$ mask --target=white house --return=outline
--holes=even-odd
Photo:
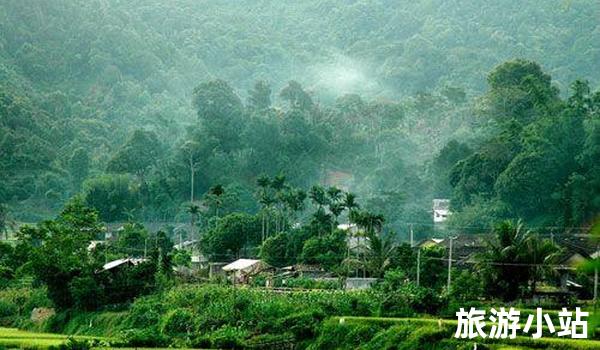
[[[442,223],[446,221],[451,214],[450,207],[450,199],[433,199],[433,219],[434,223]]]

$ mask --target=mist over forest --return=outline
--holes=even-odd
[[[257,177],[283,175],[291,186],[307,190],[314,184],[334,185],[356,193],[367,208],[386,215],[386,226],[404,237],[410,224],[419,225],[419,235],[431,233],[431,201],[435,198],[450,198],[454,214],[447,227],[462,231],[484,231],[498,218],[521,218],[533,226],[573,230],[588,225],[600,207],[597,165],[600,40],[600,5],[595,1],[524,2],[515,0],[491,1],[343,1],[311,0],[292,3],[266,0],[225,2],[180,0],[176,1],[10,1],[0,3],[0,170],[2,177],[0,200],[13,221],[34,222],[54,216],[71,197],[80,196],[98,211],[103,221],[187,221],[186,202],[201,201],[206,219],[214,215],[209,189],[222,184],[227,195],[221,202],[222,213],[241,211],[256,213],[260,208],[255,199]]]

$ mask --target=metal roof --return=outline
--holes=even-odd
[[[246,269],[258,263],[260,263],[260,260],[248,259],[239,259],[229,264],[222,267],[222,270],[227,271],[237,271]]]
[[[109,270],[126,263],[130,263],[134,265],[136,265],[140,263],[145,261],[147,259],[139,258],[121,258],[123,259],[118,259],[107,263],[103,265],[103,270]]]

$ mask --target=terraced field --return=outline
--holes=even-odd
[[[0,328],[0,347],[8,348],[31,349],[46,349],[53,346],[57,346],[66,342],[70,338],[77,340],[98,340],[102,342],[103,338],[83,336],[71,336],[48,333],[42,333],[25,331],[13,328]]]
[[[585,350],[600,349],[600,340],[584,339],[575,339],[550,337],[547,332],[547,327],[544,327],[545,333],[541,339],[535,339],[525,336],[519,336],[515,339],[479,339],[481,344],[485,344],[489,347],[495,350],[509,350],[544,349]],[[397,325],[404,324],[414,324],[415,326],[432,325],[442,328],[449,328],[452,334],[453,332],[457,325],[457,320],[417,318],[392,318],[370,317],[336,317],[331,320],[340,324],[349,325],[363,325],[367,324],[387,328]],[[448,333],[448,338],[452,340],[452,335]],[[470,340],[463,340],[466,342],[474,342]]]

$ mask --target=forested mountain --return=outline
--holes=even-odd
[[[542,63],[564,90],[576,78],[586,77],[596,84],[600,78],[594,64],[600,59],[598,18],[600,7],[597,2],[589,0],[528,3],[512,0],[471,3],[466,1],[353,1],[309,0],[290,4],[276,1],[239,1],[226,3],[184,0],[166,1],[7,1],[2,6],[2,56],[27,76],[48,87],[61,83],[61,91],[79,90],[87,95],[89,88],[109,85],[122,78],[134,85],[126,85],[121,93],[177,94],[181,101],[199,81],[220,77],[243,90],[250,88],[257,79],[268,79],[279,89],[292,78],[322,93],[327,92],[335,96],[348,92],[356,92],[395,96],[434,88],[441,83],[458,84],[479,92],[485,88],[485,74],[500,62],[517,57],[533,60]],[[142,99],[131,103],[148,103]]]
[[[181,203],[197,200],[229,210],[254,210],[255,179],[261,174],[284,174],[295,187],[330,180],[332,172],[351,176],[350,190],[363,194],[374,211],[385,213],[391,226],[401,231],[408,222],[428,222],[432,197],[452,197],[456,228],[484,225],[499,217],[522,217],[538,225],[584,226],[598,209],[597,151],[598,95],[592,93],[600,80],[600,3],[590,0],[550,2],[433,0],[429,1],[349,1],[315,0],[295,2],[241,0],[233,2],[201,1],[14,1],[0,3],[0,202],[7,203],[14,219],[32,221],[53,214],[68,198],[79,193],[109,222],[133,216],[147,220],[180,220],[187,214]],[[215,203],[208,190],[216,184],[224,184],[226,199]],[[569,90],[576,78],[590,81]]]

